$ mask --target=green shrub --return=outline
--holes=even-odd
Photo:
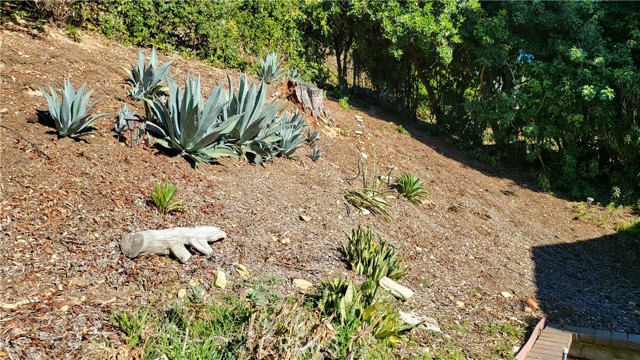
[[[348,237],[348,245],[343,249],[346,255],[346,258],[353,270],[359,274],[365,275],[367,278],[377,282],[383,277],[388,277],[394,280],[398,280],[407,274],[408,267],[402,263],[402,259],[397,256],[397,250],[388,245],[385,238],[380,235],[375,235],[370,228],[363,229],[360,226],[356,229],[352,230],[352,232]]]
[[[396,131],[401,134],[406,135],[410,135],[409,131],[408,131],[401,125],[397,125],[396,127]]]
[[[423,199],[425,195],[425,192],[423,187],[424,181],[415,175],[407,172],[405,172],[397,178],[395,186],[399,193],[414,204],[421,204]]]
[[[286,70],[281,67],[282,60],[278,61],[277,53],[273,52],[267,54],[264,60],[262,60],[260,66],[258,70],[258,75],[265,83],[270,84],[279,80],[286,74]]]
[[[178,191],[178,190],[174,185],[169,182],[164,183],[155,186],[150,195],[153,202],[158,211],[164,214],[181,211],[185,209],[182,200],[178,200],[174,198]]]
[[[60,102],[56,91],[49,85],[50,94],[38,86],[39,91],[44,95],[48,103],[49,113],[55,124],[57,131],[61,136],[72,137],[77,137],[88,134],[88,131],[95,121],[99,118],[106,115],[106,113],[102,113],[90,116],[90,112],[94,108],[98,101],[89,104],[90,97],[94,90],[88,91],[85,95],[83,92],[87,84],[83,84],[76,93],[73,86],[69,80],[65,80],[62,91],[62,102]]]
[[[134,348],[142,344],[143,332],[148,325],[148,311],[142,310],[136,310],[131,313],[121,311],[114,313],[111,319],[112,323],[123,331],[127,338],[127,344],[129,348]]]
[[[341,108],[345,110],[350,110],[351,108],[350,104],[349,103],[349,97],[345,97],[347,96],[339,98],[338,103]]]

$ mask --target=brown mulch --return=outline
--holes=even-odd
[[[619,279],[610,284],[593,284],[592,293],[609,292],[608,288],[633,289],[621,298],[607,301],[609,319],[572,312],[570,299],[559,314],[551,306],[556,299],[543,291],[554,280],[538,276],[546,265],[534,249],[547,250],[610,239],[613,231],[575,220],[571,202],[535,190],[515,174],[498,172],[474,161],[439,140],[421,135],[403,120],[366,105],[347,111],[327,100],[337,128],[311,123],[322,130],[320,145],[326,156],[316,163],[307,158],[311,151],[306,145],[299,150],[299,160],[278,159],[262,168],[236,159],[223,159],[220,164],[194,167],[183,158],[140,145],[132,149],[117,140],[111,129],[115,115],[124,102],[141,109],[128,99],[121,67],[136,59],[137,49],[86,36],[77,44],[54,29],[40,34],[12,24],[2,30],[2,56],[0,62],[1,161],[0,202],[0,303],[6,305],[0,311],[0,358],[23,359],[88,358],[85,345],[106,338],[116,347],[124,341],[108,320],[114,310],[173,300],[177,291],[196,278],[210,294],[222,291],[212,287],[214,272],[223,268],[232,283],[241,283],[234,265],[245,264],[256,278],[278,278],[281,292],[292,293],[291,278],[304,278],[314,282],[348,271],[339,250],[346,241],[345,234],[359,224],[369,225],[388,237],[412,267],[404,283],[417,291],[403,307],[438,320],[451,340],[443,341],[442,336],[426,336],[424,345],[437,351],[452,344],[470,358],[481,358],[500,335],[479,331],[484,326],[502,322],[522,326],[544,315],[572,325],[640,332],[639,295],[632,291],[638,280]],[[429,203],[418,207],[405,200],[390,200],[394,221],[359,214],[344,203],[343,195],[355,174],[359,148],[382,164],[394,163],[396,175],[408,170],[425,179]],[[194,255],[185,266],[168,257],[152,256],[133,260],[123,257],[118,246],[122,234],[137,230],[213,224],[225,230],[230,238],[215,244],[212,256]],[[59,90],[65,77],[96,90],[92,98],[101,100],[95,111],[111,113],[97,122],[95,133],[82,140],[59,139],[52,129],[38,122],[35,109],[46,110],[46,100],[35,88],[51,84]],[[221,70],[171,54],[161,54],[160,61],[174,60],[171,72],[180,80],[189,72],[202,75],[203,88],[209,92],[217,82],[226,83],[227,73],[237,80],[237,72]],[[152,186],[168,180],[178,187],[187,209],[181,214],[162,216],[148,202]],[[356,113],[364,116],[365,137],[354,135]],[[402,135],[387,125],[392,121],[403,123],[415,136]],[[539,299],[542,309],[525,309],[526,299]],[[311,222],[300,221],[301,214],[311,217]],[[578,260],[598,254],[580,253]],[[272,240],[290,238],[289,245]],[[462,325],[468,332],[453,330]],[[596,295],[593,306],[601,306]],[[571,275],[561,279],[570,283]]]

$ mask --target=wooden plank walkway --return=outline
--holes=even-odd
[[[566,348],[568,350],[571,345],[573,337],[573,333],[564,331],[550,327],[545,327],[541,332],[530,351],[526,356],[525,360],[563,360],[563,349]]]

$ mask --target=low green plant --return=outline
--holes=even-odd
[[[615,229],[620,232],[624,232],[632,235],[639,239],[640,239],[640,218],[639,218],[629,222],[623,222],[616,224]]]
[[[349,103],[349,97],[346,96],[344,97],[339,98],[338,103],[341,108],[345,110],[349,110],[351,109],[351,105]]]
[[[111,322],[122,330],[127,338],[126,340],[128,347],[133,348],[143,344],[143,331],[148,326],[149,316],[149,312],[146,310],[138,309],[130,313],[119,311],[113,314],[111,318]]]
[[[417,176],[411,173],[405,172],[399,176],[396,180],[395,186],[399,193],[414,204],[421,204],[425,196],[424,186],[423,188],[424,181]]]
[[[69,80],[65,80],[63,88],[61,89],[62,97],[62,101],[60,102],[56,91],[49,85],[50,94],[38,86],[39,91],[44,95],[48,103],[49,113],[54,122],[59,135],[69,137],[77,137],[88,134],[91,127],[97,119],[106,115],[106,113],[102,113],[90,116],[90,113],[99,101],[89,104],[91,94],[94,90],[89,90],[85,95],[84,91],[87,84],[83,84],[76,93],[72,84]]]
[[[122,67],[128,76],[128,80],[131,86],[130,93],[131,97],[138,100],[148,99],[152,99],[156,96],[167,93],[168,88],[161,83],[166,79],[172,62],[172,60],[159,66],[158,65],[157,55],[154,47],[151,53],[149,64],[147,66],[144,54],[140,49],[138,53],[137,65],[130,64],[130,68]]]
[[[65,24],[65,28],[67,32],[67,36],[75,42],[81,42],[81,39],[78,28],[76,26],[69,24]]]
[[[354,271],[365,276],[377,283],[383,277],[388,277],[394,280],[399,280],[407,274],[408,268],[397,255],[397,250],[388,245],[386,240],[383,236],[374,234],[370,228],[363,228],[359,226],[348,235],[348,242],[347,246],[343,248],[347,260]]]
[[[158,211],[164,214],[167,214],[173,212],[178,212],[184,210],[183,201],[174,198],[178,191],[178,190],[174,185],[169,182],[164,183],[155,186],[150,195],[153,202]]]
[[[270,84],[281,79],[286,73],[286,70],[281,67],[282,60],[278,60],[277,52],[272,52],[267,54],[264,60],[262,60],[260,66],[258,70],[258,75],[265,83]]]
[[[405,129],[402,125],[397,125],[396,127],[396,131],[401,134],[406,135],[410,135],[409,131]]]

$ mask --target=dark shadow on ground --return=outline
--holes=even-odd
[[[640,239],[627,232],[593,239],[561,244],[541,246],[532,248],[532,256],[535,263],[535,279],[537,287],[537,296],[541,309],[552,323],[590,328],[614,330],[640,334]]]

